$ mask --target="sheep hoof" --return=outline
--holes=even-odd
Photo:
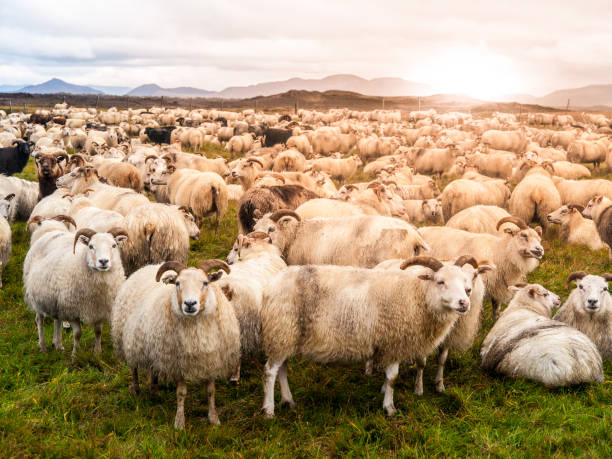
[[[55,343],[53,343],[53,348],[58,351],[63,351],[66,349],[62,346],[64,345],[59,345]]]
[[[393,404],[391,404],[389,405],[384,407],[384,408],[386,412],[387,416],[391,417],[397,414],[397,411]]]
[[[209,413],[208,417],[209,423],[216,426],[220,426],[221,424],[219,418],[217,414],[211,415]]]
[[[101,346],[95,346],[94,349],[94,354],[98,355],[102,353],[102,349]]]
[[[423,394],[423,389],[422,387],[420,388],[415,388],[414,393],[414,394],[418,396],[422,396]]]
[[[265,419],[273,419],[274,417],[274,412],[266,408],[262,408],[261,411],[261,412]]]
[[[232,378],[231,380],[230,378],[230,383],[235,386],[236,386],[240,385],[240,381],[241,380]]]
[[[174,427],[175,429],[180,430],[184,430],[185,426],[185,421],[184,417],[180,418],[178,416],[175,420]]]
[[[436,391],[440,393],[446,392],[445,391],[445,386],[443,381],[438,381],[440,382],[436,382]]]
[[[295,409],[296,405],[296,403],[292,400],[282,400],[281,402],[281,406],[285,406],[284,405],[288,406],[288,408],[292,410]]]
[[[49,352],[47,351],[47,347],[43,345],[39,345],[39,348],[40,352],[45,353]]]

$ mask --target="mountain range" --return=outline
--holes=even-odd
[[[156,84],[145,84],[132,89],[124,86],[75,85],[56,78],[37,85],[22,86],[18,85],[0,85],[0,92],[6,93],[15,92],[38,94],[64,93],[69,94],[101,94],[149,97],[158,97],[162,96],[188,98],[196,97],[213,98],[235,98],[239,99],[280,94],[291,90],[318,91],[340,90],[354,92],[370,96],[398,97],[403,96],[423,96],[435,94],[433,88],[426,84],[413,82],[400,78],[384,78],[366,79],[353,75],[333,75],[320,79],[291,78],[287,80],[261,83],[247,86],[233,86],[220,91],[213,91],[192,87],[164,88]],[[558,90],[540,97],[527,94],[511,94],[498,98],[498,102],[515,102],[556,107],[566,107],[569,98],[571,108],[612,106],[612,84],[605,85],[592,85],[576,88]]]

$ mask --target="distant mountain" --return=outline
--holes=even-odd
[[[135,88],[125,94],[127,96],[138,96],[142,97],[147,96],[151,96],[156,97],[161,96],[184,97],[188,98],[191,97],[210,97],[216,94],[214,91],[209,91],[191,87],[163,88],[156,84],[145,84]]]
[[[24,86],[22,85],[0,85],[0,92],[5,93],[15,92]]]
[[[612,106],[612,83],[605,85],[592,85],[576,88],[558,90],[544,96],[538,97],[526,94],[515,94],[507,95],[499,99],[502,101],[515,102],[555,107],[566,107],[569,99],[570,104],[570,108],[586,108]]]
[[[105,94],[112,95],[123,95],[133,88],[126,86],[117,86],[95,85],[90,85],[91,88],[101,91]]]
[[[293,78],[288,80],[262,83],[253,85],[238,87],[229,87],[219,92],[217,96],[225,98],[247,98],[261,96],[267,96],[281,93],[291,90],[321,91],[340,90],[375,96],[416,96],[429,95],[434,92],[429,85],[411,82],[400,78],[377,78],[369,80],[353,75],[344,75],[338,74],[319,79],[311,79]]]
[[[40,84],[27,86],[20,89],[16,92],[30,93],[35,94],[51,94],[55,93],[78,94],[103,94],[103,92],[90,87],[71,84],[56,78],[52,79]]]

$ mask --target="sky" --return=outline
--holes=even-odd
[[[191,86],[214,90],[297,77],[318,78],[337,73],[352,73],[366,78],[397,77],[432,85],[438,92],[461,92],[474,96],[497,96],[505,94],[526,93],[538,96],[563,88],[612,83],[612,26],[609,0],[557,1],[540,0],[490,1],[390,1],[332,0],[274,1],[261,0],[167,1],[148,0],[60,1],[0,0],[0,84],[37,84],[55,76],[74,84],[134,86],[152,82],[164,87]]]

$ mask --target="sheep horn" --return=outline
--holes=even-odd
[[[37,216],[33,216],[27,221],[27,225],[33,224],[37,224],[45,220],[45,218],[39,215],[35,215]]]
[[[259,231],[253,231],[255,232],[251,232],[246,235],[247,238],[256,239],[265,239],[269,237],[269,236],[267,233]]]
[[[56,155],[57,161],[60,162],[63,158],[68,164],[69,160],[69,156],[65,153],[59,153],[57,154]]]
[[[473,266],[475,268],[473,269],[478,269],[478,263],[474,257],[466,255],[462,255],[464,256],[460,256],[455,262],[455,265],[459,267],[463,267],[465,264],[469,264]]]
[[[80,167],[84,165],[85,164],[85,160],[82,155],[78,154],[75,154],[71,156],[68,162],[70,164],[74,164],[78,167]]]
[[[50,219],[66,223],[70,223],[71,224],[76,228],[77,226],[75,220],[70,216],[62,214],[53,217]]]
[[[519,283],[514,284],[515,287],[522,288],[526,287],[528,284],[523,282],[519,282]]]
[[[505,217],[499,220],[496,227],[496,230],[500,230],[499,229],[502,224],[507,222],[515,224],[519,229],[523,230],[528,228],[524,221],[520,218],[515,216],[508,216],[510,217]]]
[[[127,238],[129,238],[129,236],[126,230],[122,228],[118,227],[114,227],[106,231],[110,234],[115,238],[118,236],[122,235],[126,237]]]
[[[379,183],[375,181],[373,182],[371,182],[367,187],[367,189],[375,188],[380,187],[380,183]]]
[[[246,161],[248,163],[254,162],[259,164],[263,169],[264,167],[264,165],[262,161],[257,158],[255,158],[249,157],[251,158],[247,158]]]
[[[276,222],[281,218],[285,216],[289,216],[294,217],[297,221],[301,221],[301,217],[296,213],[292,210],[287,209],[283,209],[278,211],[271,214],[269,218],[273,221]]]
[[[418,256],[407,259],[400,264],[400,269],[403,270],[410,266],[418,265],[427,267],[431,269],[436,273],[444,265],[438,260],[436,258],[424,256]]]
[[[601,277],[602,277],[608,282],[612,281],[612,274],[606,273],[602,274]]]
[[[76,244],[79,239],[80,236],[83,235],[91,239],[92,236],[96,234],[96,231],[93,230],[89,228],[83,228],[78,230],[75,234],[73,248],[73,253],[75,253]]]
[[[11,194],[7,194],[3,199],[4,200],[9,201],[13,199],[14,197],[15,199],[15,193],[9,193]]]
[[[221,269],[230,275],[230,267],[223,261],[216,259],[210,259],[212,260],[207,260],[201,263],[197,268],[201,270],[206,273],[213,269]]]
[[[144,161],[145,165],[149,159],[155,159],[153,160],[159,159],[159,157],[155,155],[147,155]]]
[[[569,208],[573,210],[575,209],[579,211],[581,213],[584,211],[584,207],[579,205],[570,205]]]
[[[579,271],[575,272],[572,272],[568,277],[566,280],[566,284],[565,285],[566,289],[568,288],[570,283],[573,281],[581,279],[585,277],[586,273],[583,271]]]
[[[185,267],[183,264],[175,261],[167,261],[160,266],[156,274],[156,282],[159,282],[160,278],[165,272],[170,270],[175,271],[178,275]]]

